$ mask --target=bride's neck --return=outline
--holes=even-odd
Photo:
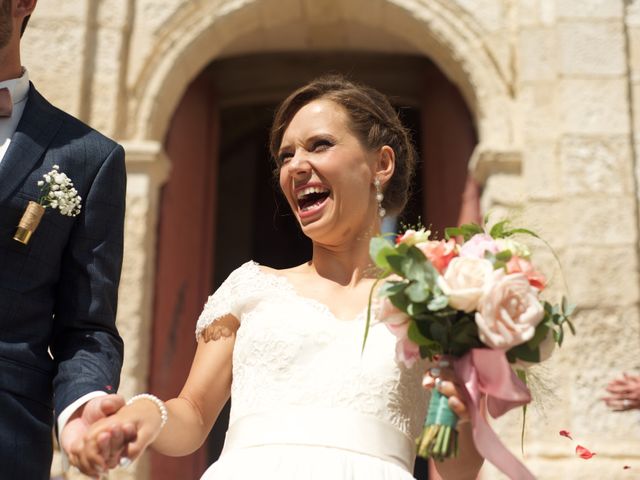
[[[364,278],[372,278],[374,275],[374,267],[369,255],[369,242],[370,238],[364,238],[346,245],[338,247],[313,243],[313,254],[312,259],[309,265],[320,276],[331,280],[342,285],[356,285]]]

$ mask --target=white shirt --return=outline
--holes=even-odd
[[[27,70],[23,68],[23,73],[21,77],[0,82],[0,88],[8,88],[11,95],[13,106],[12,117],[0,117],[0,164],[11,142],[11,138],[15,132],[19,122],[22,117],[27,100],[30,86],[29,82],[29,78]]]

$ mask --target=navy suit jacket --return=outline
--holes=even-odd
[[[118,286],[122,260],[126,172],[122,147],[47,102],[31,85],[23,115],[0,167],[0,478],[48,478],[52,450],[51,443],[53,421],[64,408],[84,394],[97,390],[114,392],[118,387],[123,354],[123,344],[115,325]],[[37,201],[41,194],[37,182],[56,165],[72,180],[82,199],[82,212],[76,217],[63,216],[58,210],[47,208],[40,224],[27,245],[12,240],[16,227],[29,201]],[[33,458],[33,449],[44,452],[41,457]],[[11,473],[11,462],[15,463],[15,474]]]

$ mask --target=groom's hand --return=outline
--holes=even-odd
[[[118,465],[120,458],[125,455],[128,444],[136,439],[136,432],[133,425],[115,426],[108,432],[102,433],[98,439],[98,445],[102,455],[101,465],[94,465],[88,466],[79,464],[78,457],[84,446],[84,438],[90,426],[94,423],[115,413],[126,404],[124,400],[120,395],[105,395],[92,399],[75,411],[63,429],[60,435],[61,446],[68,455],[70,463],[77,467],[84,473],[90,475],[94,474],[97,469],[113,468]]]

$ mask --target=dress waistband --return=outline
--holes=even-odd
[[[295,445],[318,446],[342,449],[376,457],[392,462],[412,473],[415,456],[415,442],[394,426],[375,417],[351,411],[338,409],[300,408],[293,407],[284,409],[247,415],[236,419],[230,426],[226,434],[223,454],[237,449],[269,445]]]

